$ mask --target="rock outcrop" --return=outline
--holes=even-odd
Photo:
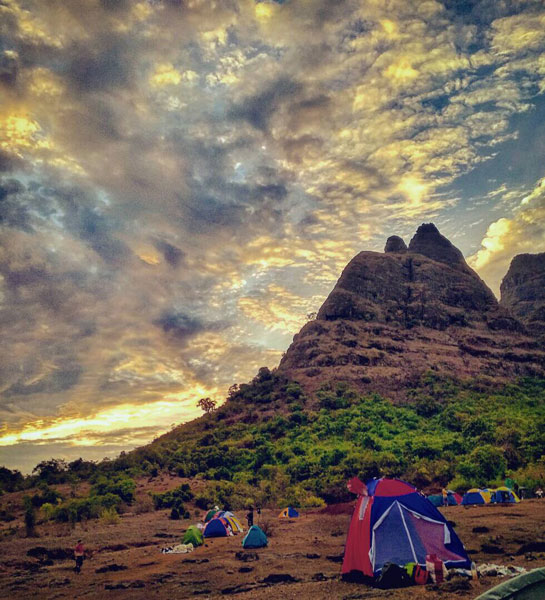
[[[510,267],[501,284],[501,297],[500,304],[509,310],[513,315],[524,323],[529,331],[545,337],[545,253],[538,254],[523,254],[515,256],[512,261]]]
[[[385,253],[361,252],[347,265],[333,290],[320,309],[315,320],[307,323],[295,337],[279,366],[278,371],[299,382],[311,394],[326,381],[347,381],[355,388],[365,392],[377,391],[388,397],[401,400],[405,398],[406,390],[414,385],[423,373],[432,370],[441,375],[459,378],[489,377],[500,380],[525,375],[545,375],[545,351],[538,341],[526,333],[523,325],[505,308],[499,305],[493,293],[466,263],[460,251],[430,223],[420,227],[407,248],[401,238],[389,238]]]
[[[407,251],[407,247],[404,241],[401,237],[394,235],[395,236],[390,236],[387,240],[385,247],[384,252],[387,253],[393,252],[402,253]]]

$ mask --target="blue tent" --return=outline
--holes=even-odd
[[[228,532],[227,526],[222,518],[212,518],[208,523],[205,528],[203,533],[204,537],[224,537],[229,535],[229,530]]]
[[[243,548],[259,548],[267,546],[268,542],[267,536],[257,525],[253,525],[249,530],[245,537],[243,538],[242,543]]]
[[[463,545],[450,525],[438,509],[412,486],[400,480],[382,479],[367,481],[367,495],[360,494],[355,507],[346,542],[342,573],[346,574],[352,571],[359,571],[368,576],[377,576],[388,561],[402,566],[411,561],[425,566],[427,554],[434,554],[446,564],[447,568],[454,567],[469,568],[471,563]]]
[[[490,500],[490,495],[487,499],[487,492],[484,490],[474,488],[467,491],[463,496],[462,501],[462,505],[488,504]]]

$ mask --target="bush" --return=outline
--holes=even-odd
[[[118,524],[120,519],[119,515],[113,506],[112,508],[106,508],[102,510],[100,514],[100,518],[101,522],[105,524],[112,525]]]
[[[156,510],[176,507],[179,509],[183,506],[183,502],[191,501],[194,496],[188,484],[183,484],[178,487],[163,493],[153,493],[152,496],[153,503]]]
[[[134,493],[136,486],[136,484],[134,480],[124,475],[115,475],[110,478],[109,479],[102,475],[98,477],[96,482],[91,489],[90,496],[103,496],[107,494],[112,494],[116,495],[122,500],[128,504],[132,503],[134,499]]]

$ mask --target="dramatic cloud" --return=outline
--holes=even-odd
[[[171,425],[197,415],[196,401],[203,395],[223,399],[230,384],[250,379],[261,365],[273,367],[308,314],[316,311],[349,260],[361,249],[381,250],[388,234],[410,237],[420,222],[432,220],[459,246],[496,291],[511,257],[519,251],[543,251],[543,185],[545,102],[545,12],[541,1],[498,2],[321,0],[193,2],[83,0],[79,2],[6,0],[0,4],[0,313],[3,343],[0,364],[0,441],[10,466],[24,465],[55,453],[98,457],[145,442]]]

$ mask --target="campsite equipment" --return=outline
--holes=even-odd
[[[425,567],[429,577],[433,583],[441,583],[445,579],[446,573],[445,574],[446,569],[443,562],[438,558],[436,554],[427,554],[426,557],[426,563]]]
[[[429,575],[426,569],[419,565],[415,565],[415,567],[413,570],[412,577],[414,581],[417,585],[425,585],[428,583]]]
[[[490,503],[490,490],[483,490],[475,488],[472,488],[463,495],[461,504],[465,506],[470,505],[479,505],[486,504]]]
[[[434,554],[449,567],[469,568],[470,561],[463,545],[452,528],[437,508],[411,485],[400,480],[382,478],[367,482],[368,496],[359,495],[348,531],[342,570],[343,575],[357,570],[369,577],[378,576],[387,562],[403,565],[412,561],[424,567],[427,554]]]
[[[225,537],[232,534],[228,521],[221,517],[219,518],[214,518],[210,520],[204,530],[203,535],[205,538],[210,537]]]
[[[253,525],[249,530],[245,537],[243,538],[242,543],[243,548],[259,548],[267,546],[268,542],[267,536],[257,525]]]
[[[203,534],[195,525],[191,525],[186,531],[182,539],[182,544],[187,544],[191,543],[195,548],[203,544]]]
[[[376,581],[376,586],[383,589],[387,589],[407,587],[412,584],[411,579],[404,568],[394,563],[388,563],[384,565],[381,573]]]
[[[280,514],[279,513],[278,518],[289,518],[287,519],[299,517],[299,514],[296,509],[295,509],[291,507],[286,507],[286,508],[282,510]]]
[[[542,567],[531,571],[504,582],[487,591],[476,598],[476,600],[543,600],[545,597],[545,568]]]
[[[493,491],[491,495],[491,503],[516,503],[521,502],[517,495],[514,491],[505,486],[502,486]]]

